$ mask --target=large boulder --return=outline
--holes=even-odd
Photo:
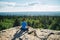
[[[30,27],[28,32],[25,33],[24,31],[20,37],[20,31],[21,33],[20,27],[15,27],[13,28],[12,28],[0,31],[0,40],[12,40],[14,37],[15,39],[16,40],[60,40],[60,31],[51,30],[45,29],[34,29]],[[16,36],[17,37],[15,37],[15,36]]]

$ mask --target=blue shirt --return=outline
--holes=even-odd
[[[26,29],[27,25],[28,24],[24,21],[23,23],[22,21],[22,29]]]

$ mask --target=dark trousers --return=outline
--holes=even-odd
[[[28,28],[23,29],[25,28],[21,28],[22,31],[28,31]]]

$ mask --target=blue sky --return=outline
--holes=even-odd
[[[0,0],[0,12],[14,12],[27,11],[60,11],[60,0]]]

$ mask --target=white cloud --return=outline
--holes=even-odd
[[[0,12],[20,12],[23,11],[24,12],[24,11],[60,11],[60,6],[57,5],[47,5],[47,4],[41,4],[41,3],[25,3],[26,4],[16,3],[16,2],[0,2],[0,6],[2,6],[2,7],[0,8]],[[2,6],[2,5],[4,5]],[[4,7],[3,7],[4,6]],[[6,7],[5,7],[6,6]]]
[[[0,2],[0,6],[15,6],[16,2]]]

